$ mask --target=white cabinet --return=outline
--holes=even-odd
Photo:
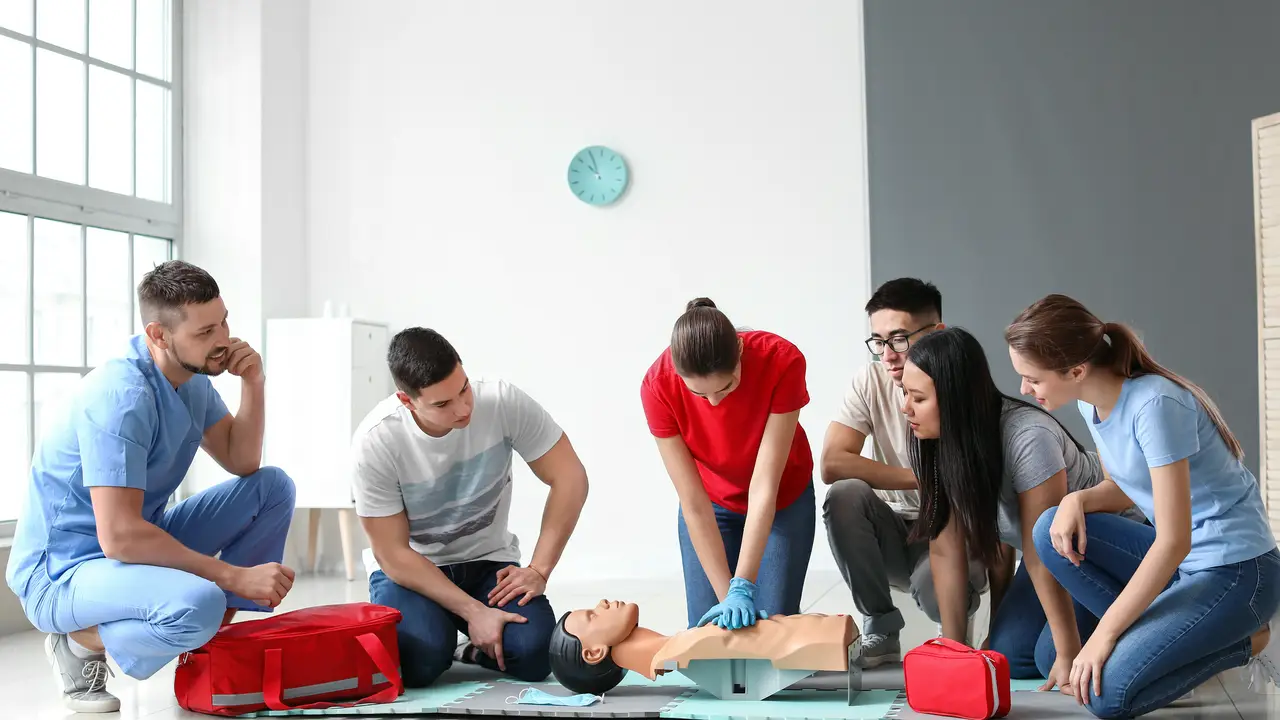
[[[338,509],[348,575],[353,577],[354,565],[351,536],[354,523],[349,450],[353,433],[366,414],[394,390],[385,359],[389,339],[387,325],[348,318],[268,319],[265,346],[265,367],[268,379],[266,397],[266,425],[263,451],[265,464],[282,467],[295,481],[298,508],[312,508],[308,566],[314,565],[315,531],[320,509]]]
[[[1253,120],[1254,179],[1259,347],[1260,453],[1260,482],[1273,531],[1280,535],[1280,113]]]

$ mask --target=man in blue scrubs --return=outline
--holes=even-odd
[[[78,712],[115,712],[120,702],[106,690],[107,654],[131,677],[145,679],[186,651],[202,647],[237,610],[268,610],[277,606],[289,591],[295,574],[280,564],[294,505],[294,482],[280,469],[260,467],[264,422],[264,376],[259,353],[229,334],[226,309],[214,278],[201,269],[179,260],[159,265],[142,279],[136,291],[146,333],[130,339],[127,352],[91,371],[42,437],[33,457],[29,489],[7,570],[7,580],[34,626],[50,635],[45,645],[67,707]],[[199,446],[235,477],[169,508],[165,507],[188,470]],[[208,379],[225,371],[241,379],[240,407],[233,417]]]

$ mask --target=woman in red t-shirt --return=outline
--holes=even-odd
[[[651,367],[642,382],[641,397],[647,421],[680,500],[679,531],[690,627],[710,623],[732,629],[752,625],[759,616],[800,613],[801,593],[813,545],[816,517],[812,478],[814,462],[806,434],[798,422],[799,411],[808,403],[805,358],[793,344],[778,335],[761,331],[739,331],[709,299],[692,300],[673,328],[670,346]]]

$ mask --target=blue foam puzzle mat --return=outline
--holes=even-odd
[[[663,712],[659,717],[671,720],[818,720],[824,718],[850,720],[879,720],[887,714],[900,693],[893,690],[872,690],[860,692],[853,705],[849,705],[845,691],[795,690],[784,690],[762,701],[721,700],[702,690]]]
[[[1012,692],[1027,691],[1035,691],[1044,684],[1045,679],[1014,679],[1010,681],[1010,688]]]
[[[668,720],[815,720],[826,718],[845,720],[879,720],[889,714],[896,701],[904,698],[898,690],[863,690],[850,706],[844,689],[794,689],[783,691],[762,701],[721,700],[702,690],[683,696],[660,712],[634,714],[629,716],[660,718]],[[264,711],[240,716],[247,718],[328,716],[341,717],[459,716],[469,714],[496,714],[492,710],[467,712],[465,701],[496,688],[513,695],[531,684],[476,669],[454,667],[430,688],[409,689],[394,703],[314,710]],[[560,717],[594,718],[619,717],[610,707],[607,711],[599,705],[577,708],[545,706],[512,705],[510,715],[553,714]],[[681,687],[695,690],[696,686],[679,672],[670,672],[652,681],[635,673],[627,673],[619,687]],[[1012,680],[1013,691],[1031,691],[1039,687],[1044,680]],[[551,681],[535,685],[554,691],[558,684]]]

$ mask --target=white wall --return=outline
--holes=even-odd
[[[209,271],[217,281],[228,306],[231,331],[257,348],[262,344],[263,211],[262,156],[263,131],[261,13],[258,0],[230,0],[216,3],[194,2],[184,3],[184,212],[181,257]],[[188,491],[195,492],[228,477],[204,452],[200,452],[187,479]],[[224,375],[213,382],[234,413],[239,401],[239,380]]]
[[[307,298],[306,227],[306,137],[308,33],[307,0],[233,0],[229,2],[186,3],[184,52],[186,161],[184,165],[186,210],[182,256],[214,273],[228,305],[232,332],[250,342],[266,357],[269,393],[272,374],[288,368],[271,368],[264,330],[266,318],[306,315]],[[197,457],[183,490],[189,495],[229,477],[202,451]],[[286,562],[297,566],[302,558],[307,514],[300,512],[294,522]],[[213,381],[234,413],[238,407],[240,383],[226,374]],[[342,561],[335,540],[322,546],[336,549],[328,564]]]
[[[354,316],[437,328],[456,344],[470,372],[505,376],[542,402],[566,429],[589,469],[593,493],[557,576],[677,575],[676,499],[645,426],[638,397],[639,380],[667,342],[672,323],[692,296],[710,295],[736,323],[783,334],[807,353],[812,403],[801,417],[816,452],[850,373],[865,360],[863,304],[869,293],[865,225],[860,3],[841,0],[794,2],[652,2],[430,3],[396,0],[377,4],[311,0],[307,129],[309,311],[318,315],[325,300],[348,304]],[[578,149],[599,142],[625,155],[635,178],[628,196],[608,210],[589,207],[569,194],[564,173]],[[546,492],[522,466],[517,482],[513,524],[530,556]],[[813,565],[832,566],[819,515]]]

